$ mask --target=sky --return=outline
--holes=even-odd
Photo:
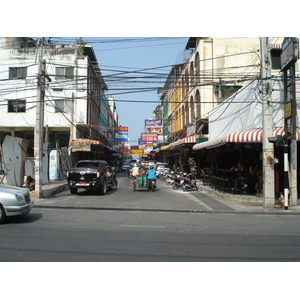
[[[159,103],[159,96],[157,92],[157,87],[162,87],[168,74],[171,70],[171,66],[181,61],[180,57],[185,48],[188,38],[149,39],[149,38],[127,38],[123,37],[119,43],[113,42],[119,38],[105,38],[112,41],[106,44],[92,44],[94,48],[102,74],[108,87],[107,95],[113,96],[116,101],[117,110],[121,126],[128,127],[129,132],[129,141],[131,145],[137,145],[137,141],[144,129],[145,120],[153,116],[153,112]],[[113,81],[106,76],[119,73],[121,72],[131,72],[121,76],[126,79],[118,79]],[[133,81],[139,81],[134,83],[128,81],[128,77],[134,77]],[[138,70],[144,70],[145,73],[131,73]],[[154,78],[140,78],[145,76]],[[148,88],[152,91],[143,91]],[[145,70],[150,68],[156,68],[152,70]],[[129,89],[136,89],[134,92]],[[133,42],[137,40],[140,42]],[[146,103],[150,101],[153,103]],[[89,40],[88,38],[83,40]]]
[[[157,92],[158,88],[163,86],[171,69],[172,65],[182,63],[188,52],[185,48],[189,37],[82,37],[84,42],[92,46],[97,57],[98,63],[108,89],[105,96],[112,96],[116,102],[116,109],[118,113],[120,122],[120,126],[128,127],[129,143],[132,145],[138,145],[138,139],[144,131],[145,120],[154,117],[153,112],[160,103],[159,96]],[[64,43],[75,43],[79,37],[67,38],[63,37],[53,38],[53,41]]]

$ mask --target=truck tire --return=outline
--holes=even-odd
[[[99,193],[101,195],[105,195],[107,190],[106,178],[105,178],[103,174],[100,178]]]
[[[117,179],[115,178],[114,178],[110,187],[108,187],[112,190],[116,190],[118,185]]]
[[[73,194],[77,194],[78,188],[70,187],[70,193]]]

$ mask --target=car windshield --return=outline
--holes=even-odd
[[[99,167],[99,163],[97,162],[78,162],[76,166],[76,167],[81,168],[97,168]]]

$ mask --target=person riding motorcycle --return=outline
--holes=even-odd
[[[155,187],[156,185],[156,178],[157,180],[156,171],[153,169],[155,168],[151,165],[149,170],[148,170],[146,174],[148,181],[150,180],[154,180],[155,182]]]
[[[129,171],[131,172],[133,177],[136,176],[140,175],[139,174],[139,170],[140,168],[136,165],[138,164],[134,164],[134,167]]]

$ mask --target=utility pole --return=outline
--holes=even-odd
[[[261,61],[261,79],[262,87],[261,85],[262,101],[262,115],[263,119],[262,121],[263,141],[262,145],[263,147],[262,152],[263,150],[263,208],[273,208],[275,203],[275,197],[274,193],[275,189],[274,176],[274,161],[273,163],[274,155],[273,144],[269,142],[268,137],[273,137],[273,118],[272,95],[271,72],[271,66],[269,46],[269,39],[266,37],[260,37]]]
[[[37,198],[41,198],[42,194],[42,181],[43,159],[43,144],[44,122],[44,104],[45,82],[45,68],[46,64],[43,58],[43,38],[39,38],[38,66],[37,87],[37,94],[36,117],[36,124],[34,134],[34,142],[35,164],[35,193]]]

